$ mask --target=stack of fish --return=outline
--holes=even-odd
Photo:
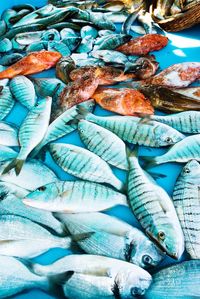
[[[76,299],[119,298],[127,299],[143,295],[147,298],[200,298],[200,220],[200,122],[199,87],[187,87],[200,78],[200,62],[188,62],[174,65],[156,75],[158,64],[153,56],[146,56],[149,52],[163,48],[167,43],[167,37],[157,34],[149,34],[136,38],[124,33],[117,33],[111,20],[112,13],[107,11],[110,6],[102,8],[92,1],[53,1],[57,6],[50,5],[37,9],[30,5],[15,6],[3,13],[0,25],[1,38],[0,45],[2,67],[0,73],[0,229],[0,297],[4,298],[32,288],[37,288],[54,295],[61,291],[63,296]],[[155,180],[156,174],[150,171],[150,167],[169,162],[186,163],[176,182],[172,198]],[[76,247],[76,254],[69,255],[45,266],[33,263],[29,260],[57,247],[72,250]],[[105,212],[118,205],[129,209],[138,221],[139,229]],[[27,109],[27,114],[19,127],[5,120],[15,105],[15,99]],[[164,155],[153,157],[142,157],[145,165],[141,167],[138,158],[138,149],[140,145],[153,148],[170,147]],[[59,168],[73,176],[71,181],[63,181],[45,164],[47,151]],[[54,141],[76,130],[84,147]],[[51,68],[56,66],[56,78],[38,78],[27,76]],[[158,271],[156,267],[166,256],[179,260],[177,264]],[[94,114],[95,103],[121,115],[99,116]],[[113,167],[126,171],[126,182],[122,182],[113,172]],[[154,108],[179,113],[161,116],[154,114]],[[188,260],[180,263],[184,250],[188,253]],[[130,26],[129,17],[124,27]]]

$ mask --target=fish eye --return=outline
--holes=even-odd
[[[130,291],[132,296],[136,296],[139,295],[140,296],[144,294],[144,290],[140,288],[136,287],[132,287]]]
[[[161,232],[158,232],[158,238],[162,240],[166,239],[165,238],[165,233],[163,231],[159,231]]]
[[[151,265],[153,261],[151,257],[148,255],[144,255],[142,258],[143,263],[146,265]]]
[[[190,173],[190,169],[186,167],[184,169],[184,173]]]
[[[165,142],[169,143],[172,142],[172,138],[171,137],[167,137],[165,140]]]
[[[37,190],[40,191],[45,191],[46,189],[46,187],[44,186],[39,187]]]

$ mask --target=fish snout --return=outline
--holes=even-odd
[[[145,289],[138,287],[133,287],[131,290],[131,294],[134,298],[136,296],[140,296],[144,295],[145,291]]]

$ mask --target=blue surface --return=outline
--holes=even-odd
[[[154,53],[157,59],[160,64],[160,68],[163,69],[173,64],[188,61],[200,61],[200,24],[190,29],[174,34],[168,34],[169,40],[169,45],[161,51]],[[161,173],[167,176],[157,181],[171,196],[177,176],[181,172],[182,165],[174,163],[170,163],[154,168],[155,172]],[[117,207],[106,213],[117,216],[130,224],[141,228],[128,208],[122,207]],[[55,249],[33,260],[44,264],[48,264],[61,257],[71,252],[70,251],[59,249]],[[48,1],[42,0],[14,0],[8,0],[6,1],[2,0],[0,3],[0,14],[5,9],[9,8],[14,5],[24,3],[29,3],[38,6],[44,5]],[[27,113],[26,109],[18,104],[16,104],[12,112],[6,119],[19,125]],[[39,299],[55,298],[38,290],[34,290],[12,297],[13,298],[30,299],[35,298]],[[53,162],[49,154],[47,154],[46,164],[52,168],[61,180],[75,179],[63,171]],[[60,139],[60,141],[82,146],[83,145],[78,137],[77,133],[71,133],[67,137]],[[141,147],[140,150],[140,155],[159,155],[165,152],[166,149],[153,149]],[[121,180],[125,180],[126,176],[125,172],[113,169],[115,173]],[[112,114],[97,107],[94,113],[101,115],[108,115]],[[51,76],[55,73],[52,70],[48,72],[44,72],[39,75],[41,77]],[[174,262],[171,258],[166,258],[162,264],[163,265]]]

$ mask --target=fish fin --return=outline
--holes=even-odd
[[[157,157],[149,156],[140,156],[141,159],[144,160],[144,164],[143,168],[146,170],[157,165],[156,158]]]
[[[77,242],[82,241],[86,239],[91,237],[95,232],[87,232],[85,233],[75,234],[71,236],[72,241],[73,241]]]
[[[79,123],[79,119],[75,117],[76,118],[72,119],[65,123],[67,125],[77,125]]]
[[[61,83],[58,83],[53,91],[52,95],[52,99],[56,94],[56,93],[59,89],[61,85]]]
[[[19,174],[22,168],[25,161],[26,160],[17,159],[12,160],[14,161],[10,161],[12,162],[8,164],[3,171],[2,174],[3,175],[7,173],[12,169],[14,168],[15,170],[16,175],[20,175]]]
[[[76,109],[78,113],[77,117],[76,115],[76,119],[82,120],[80,119],[85,119],[86,117],[89,113],[89,111],[87,109],[80,105],[77,105]]]
[[[126,147],[127,158],[128,156],[129,158],[132,157],[138,157],[139,147],[139,146],[137,143],[132,150],[130,148]]]
[[[51,295],[57,297],[55,298],[60,298],[60,299],[65,297],[64,291],[62,287],[63,286],[64,286],[67,281],[72,277],[75,272],[73,271],[67,271],[65,272],[56,274],[48,276],[47,277],[49,284],[48,291]]]
[[[149,173],[155,180],[163,178],[166,178],[168,176],[160,173],[157,173],[149,171]]]

